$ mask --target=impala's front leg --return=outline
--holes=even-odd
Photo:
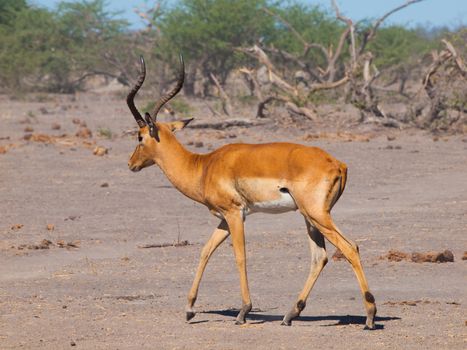
[[[195,312],[193,311],[193,307],[197,297],[200,282],[206,266],[210,258],[213,253],[222,242],[228,237],[229,233],[227,224],[225,220],[222,220],[221,222],[213,233],[211,237],[202,249],[199,263],[194,280],[192,286],[188,295],[188,302],[186,310],[186,320],[189,321],[195,316]]]
[[[225,218],[229,227],[230,232],[237,265],[240,276],[240,283],[242,299],[242,307],[236,319],[236,324],[240,325],[245,323],[245,318],[252,308],[252,307],[248,285],[246,265],[246,258],[245,243],[244,230],[243,217],[240,211],[226,213]]]

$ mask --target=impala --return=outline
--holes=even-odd
[[[344,190],[347,176],[347,166],[319,148],[290,143],[246,144],[228,144],[208,154],[198,154],[188,151],[175,137],[174,132],[184,128],[192,119],[182,120],[166,123],[156,121],[157,114],[163,106],[181,90],[184,80],[184,62],[180,55],[181,68],[176,86],[157,101],[152,114],[145,113],[144,120],[134,103],[134,98],[144,81],[146,73],[145,63],[142,57],[140,74],[137,82],[127,97],[127,104],[139,126],[138,137],[139,142],[128,163],[129,169],[135,172],[156,163],[174,186],[185,195],[193,200],[203,204],[221,221],[202,250],[199,263],[192,286],[189,292],[186,313],[187,322],[195,316],[194,307],[201,279],[209,259],[218,246],[230,235],[240,278],[241,295],[243,303],[235,324],[243,324],[252,307],[248,285],[246,264],[244,222],[247,215],[257,212],[278,213],[298,210],[305,218],[311,253],[311,267],[305,284],[292,308],[284,317],[282,324],[289,325],[304,309],[310,292],[327,261],[324,237],[340,250],[351,265],[359,283],[367,316],[365,329],[373,329],[376,310],[375,300],[369,289],[362,267],[357,245],[343,235],[335,225],[330,215],[330,211]]]

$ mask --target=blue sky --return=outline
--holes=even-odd
[[[421,25],[443,26],[456,27],[462,24],[467,26],[467,0],[426,0],[422,2],[414,4],[392,15],[385,23],[388,24],[399,24],[412,26]],[[342,13],[355,20],[359,20],[365,18],[375,18],[380,16],[389,10],[405,2],[407,0],[337,0]],[[118,11],[122,11],[122,17],[128,20],[135,28],[139,27],[142,23],[138,16],[134,12],[133,8],[147,6],[157,1],[141,0],[132,1],[124,0],[107,0],[109,9]],[[59,0],[29,0],[30,3],[51,8],[55,7]],[[330,4],[330,0],[302,0],[303,3],[316,4],[329,8]]]

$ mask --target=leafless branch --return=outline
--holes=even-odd
[[[347,75],[345,76],[339,80],[334,82],[326,82],[322,83],[312,84],[310,88],[310,93],[315,92],[321,90],[326,90],[333,89],[339,87],[343,85],[349,81],[349,77]]]
[[[346,38],[350,35],[351,39],[351,45],[350,49],[352,58],[352,69],[355,67],[357,58],[355,46],[354,26],[353,22],[350,18],[346,17],[341,14],[338,6],[335,0],[331,0],[332,4],[336,14],[337,19],[343,22],[347,25],[347,29],[342,33],[340,38],[338,48],[334,56],[334,63],[340,55],[342,48]]]
[[[258,81],[254,75],[254,71],[249,69],[245,67],[239,69],[239,72],[243,73],[251,83],[253,87],[252,88],[253,92],[260,101],[264,98],[262,94],[260,85]]]
[[[441,40],[451,54],[457,65],[463,77],[467,77],[467,69],[462,58],[457,52],[457,51],[453,45],[448,40],[444,39]]]
[[[262,125],[266,122],[253,121],[246,119],[227,119],[217,122],[213,122],[197,123],[190,125],[190,129],[215,129],[220,130],[231,127],[248,127]]]
[[[267,55],[266,54],[259,46],[255,45],[253,45],[253,46],[249,48],[245,48],[239,47],[240,48],[235,48],[236,51],[242,52],[248,55],[253,58],[258,59],[259,63],[265,65],[269,71],[271,71],[276,70],[274,66]]]
[[[447,60],[452,57],[452,53],[446,50],[441,51],[441,53],[432,52],[433,57],[433,61],[423,79],[422,84],[425,90],[430,98],[434,98],[434,86],[431,78],[444,63]]]
[[[298,106],[288,98],[283,96],[275,95],[277,96],[270,96],[265,99],[258,104],[257,118],[266,118],[265,112],[267,108],[267,105],[274,101],[277,101],[283,103],[286,109],[290,114],[294,115],[303,116],[310,120],[316,120],[316,111],[306,107],[302,107]]]
[[[365,33],[364,34],[362,42],[360,46],[359,53],[363,52],[368,42],[373,39],[379,26],[391,15],[415,3],[417,3],[425,0],[408,0],[403,4],[389,11],[382,16],[375,20],[371,28]]]
[[[297,106],[295,103],[288,101],[285,105],[286,108],[290,114],[293,114],[306,117],[308,119],[314,121],[316,118],[316,112],[310,108]]]
[[[266,118],[265,111],[267,109],[267,105],[272,102],[274,101],[278,101],[283,103],[287,103],[288,101],[289,100],[284,97],[278,96],[268,96],[267,98],[263,100],[258,104],[258,108],[256,117],[259,118]]]
[[[293,62],[302,69],[309,73],[312,77],[314,79],[320,82],[323,82],[322,76],[322,72],[319,72],[311,67],[301,59],[300,59],[293,55],[283,50],[278,49],[273,47],[265,47],[264,50],[270,53],[278,55],[282,57],[284,61],[288,62],[292,61]]]
[[[268,75],[270,82],[278,88],[284,91],[285,93],[293,95],[298,95],[297,89],[292,86],[279,76],[278,71],[273,64],[266,53],[265,53],[263,49],[256,45],[252,46],[254,47],[248,48],[237,48],[237,50],[243,52],[248,53],[252,57],[257,59],[260,64],[264,64],[268,70]]]
[[[218,90],[219,96],[222,102],[223,109],[225,113],[228,117],[232,115],[232,107],[230,99],[221,85],[218,80],[213,73],[210,73],[210,77],[213,82],[217,88]]]
[[[329,61],[327,70],[325,71],[329,74],[328,77],[328,82],[332,82],[334,80],[335,76],[336,69],[335,68],[336,63],[341,54],[343,46],[344,46],[346,39],[350,33],[351,29],[350,27],[347,27],[342,33],[339,39],[338,45],[335,52],[334,53],[331,57]]]

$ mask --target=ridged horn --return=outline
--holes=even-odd
[[[180,68],[179,75],[176,86],[170,91],[165,95],[160,98],[156,103],[152,113],[151,117],[154,123],[156,122],[157,115],[161,108],[170,100],[182,89],[184,81],[185,76],[185,72],[183,56],[180,53],[179,57],[180,61]]]
[[[138,79],[138,80],[133,88],[129,93],[126,100],[128,106],[140,128],[144,127],[146,124],[140,113],[136,107],[134,103],[134,98],[138,91],[142,85],[145,79],[146,73],[146,69],[145,62],[143,56],[140,56],[140,60],[141,64],[140,73]]]

